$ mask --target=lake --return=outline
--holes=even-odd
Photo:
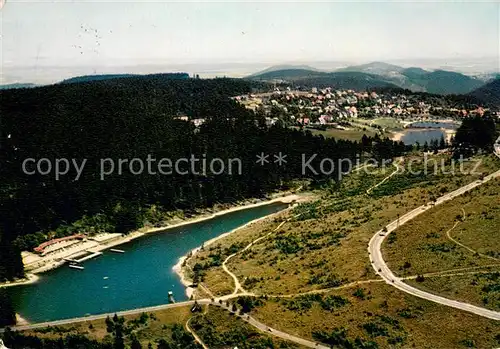
[[[168,303],[168,291],[172,291],[177,302],[186,300],[185,290],[173,268],[181,257],[204,242],[236,228],[255,219],[277,212],[286,208],[288,204],[278,202],[223,214],[211,219],[147,235],[120,246],[119,249],[126,250],[124,254],[114,253],[107,250],[101,256],[83,263],[84,270],[71,269],[67,265],[40,275],[41,279],[35,284],[6,288],[11,295],[17,312],[31,323],[50,321],[125,310]]]
[[[404,134],[401,138],[405,145],[412,145],[418,142],[422,146],[426,141],[429,145],[434,138],[439,141],[443,136],[446,140],[446,135],[444,131],[438,129],[434,130],[430,130],[406,130]]]
[[[413,145],[418,142],[420,145],[424,145],[425,141],[429,144],[434,140],[440,140],[443,136],[445,140],[448,138],[446,132],[443,130],[456,130],[459,126],[459,124],[452,122],[424,121],[426,122],[416,122],[412,123],[407,126],[408,129],[404,131],[404,135],[400,139],[407,145]]]

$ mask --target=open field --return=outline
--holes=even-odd
[[[374,283],[357,288],[344,289],[327,293],[320,297],[308,297],[302,296],[291,299],[269,299],[252,311],[252,316],[277,329],[286,330],[292,334],[311,339],[323,338],[323,342],[327,343],[325,339],[329,337],[333,343],[354,343],[356,348],[441,348],[445,349],[473,347],[480,348],[494,348],[500,345],[500,323],[414,297],[401,292],[383,283]]]
[[[448,298],[454,299],[476,305],[493,310],[500,311],[500,263],[497,267],[490,268],[491,272],[463,275],[454,275],[446,277],[427,277],[421,283],[413,280],[406,281],[413,286],[434,294],[438,294]]]
[[[173,326],[180,324],[182,327],[192,315],[189,307],[181,307],[173,309],[168,309],[146,314],[148,316],[141,315],[125,316],[126,323],[135,329],[133,331],[145,349],[149,343],[155,344],[160,338],[171,338],[172,334]],[[63,335],[82,334],[91,339],[102,341],[111,341],[111,337],[107,330],[105,318],[99,320],[87,321],[54,327],[27,331],[23,331],[23,335],[35,335],[41,338],[47,338],[56,339]]]
[[[334,128],[330,128],[326,130],[321,130],[309,129],[313,135],[321,135],[326,138],[332,138],[345,140],[356,141],[360,141],[364,134],[365,136],[373,137],[377,134],[377,130],[358,128],[350,128],[346,130],[338,129]]]
[[[498,239],[498,227],[500,223],[500,209],[499,205],[500,180],[496,179],[468,193],[442,205],[437,206],[401,227],[391,234],[383,246],[384,258],[393,271],[401,276],[435,272],[445,270],[480,266],[484,265],[499,264],[500,239]]]
[[[208,246],[203,246],[193,257],[189,258],[182,268],[183,273],[187,279],[192,280],[196,279],[201,282],[202,286],[196,289],[195,296],[200,297],[208,295],[203,286],[207,287],[213,295],[223,295],[231,293],[234,287],[233,281],[229,275],[222,270],[222,263],[226,257],[242,249],[251,242],[256,239],[265,235],[287,216],[287,212],[281,212],[258,221],[241,228],[236,233],[230,234],[220,239],[216,242]]]
[[[372,126],[373,125],[379,126],[383,128],[389,129],[391,131],[402,130],[404,127],[404,123],[401,121],[397,119],[390,117],[381,117],[383,118],[369,119],[362,119],[360,118],[356,119],[356,122],[363,124]]]
[[[295,348],[297,349],[306,347],[287,342],[257,330],[229,312],[214,306],[209,306],[205,313],[197,315],[190,321],[189,325],[201,339],[210,349],[237,348],[245,349],[274,348]]]

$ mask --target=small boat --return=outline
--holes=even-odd
[[[73,265],[69,265],[70,268],[82,270],[85,268],[82,266],[71,264]]]

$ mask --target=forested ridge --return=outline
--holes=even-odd
[[[208,207],[220,202],[232,202],[245,198],[262,196],[275,189],[286,189],[290,180],[309,177],[319,180],[337,176],[315,176],[309,172],[303,175],[301,165],[301,154],[320,154],[313,164],[324,158],[354,158],[363,151],[372,151],[380,158],[390,158],[404,151],[404,146],[387,140],[365,138],[363,142],[338,141],[315,136],[310,133],[276,126],[267,129],[262,118],[233,101],[228,97],[252,91],[257,83],[236,79],[171,79],[161,75],[146,76],[0,91],[1,138],[0,197],[1,218],[0,229],[0,280],[11,279],[24,275],[19,250],[32,247],[47,237],[39,232],[56,231],[56,237],[91,230],[125,233],[142,226],[146,221],[155,223],[149,208],[190,210],[201,207]],[[120,175],[115,173],[101,180],[99,173],[100,159],[163,158],[188,158],[192,154],[199,156],[242,159],[242,174],[199,175],[193,174],[152,175],[146,172],[138,175],[125,171]],[[57,180],[53,175],[25,174],[21,168],[26,158],[54,160],[60,158],[88,160],[79,180],[74,168]],[[273,162],[273,154],[287,153],[287,164],[280,167]],[[270,154],[270,163],[265,166],[256,164],[256,154]],[[187,116],[190,120],[203,118],[207,121],[197,129],[191,121],[180,120],[178,116]],[[72,223],[83,218],[84,223],[77,227]]]

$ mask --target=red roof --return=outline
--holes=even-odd
[[[85,238],[85,235],[83,234],[77,234],[70,236],[61,238],[53,239],[49,241],[43,243],[38,246],[39,247],[34,248],[34,251],[39,252],[43,252],[44,249],[49,246],[60,242],[75,239],[81,239]]]

